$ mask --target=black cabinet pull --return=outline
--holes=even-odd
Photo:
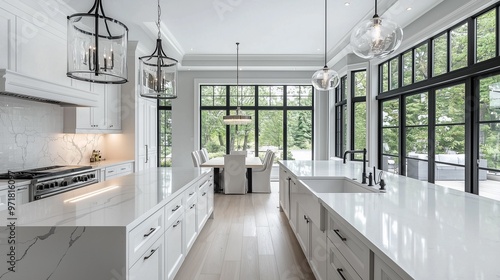
[[[178,209],[182,206],[178,205],[173,209],[172,208],[172,212],[174,212],[178,210]]]
[[[346,241],[347,239],[341,235],[339,230],[337,229],[334,230],[334,231],[342,241]]]
[[[156,229],[157,228],[150,228],[150,231],[148,233],[144,234],[144,237],[147,237],[151,235]]]
[[[144,260],[146,260],[150,258],[157,250],[158,249],[154,249],[153,251],[152,249],[149,255],[144,257]]]
[[[176,223],[176,224],[173,225],[173,228],[177,227],[180,223],[182,221],[178,220]]]
[[[194,204],[189,208],[192,209],[195,207],[195,204]]]
[[[337,271],[339,275],[340,275],[343,280],[347,280],[343,274],[343,269],[338,268]]]

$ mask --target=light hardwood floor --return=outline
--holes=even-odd
[[[209,220],[197,239],[176,276],[175,280],[196,279],[227,279],[231,280],[244,279],[258,280],[291,279],[315,279],[313,274],[283,212],[278,211],[279,202],[278,183],[272,182],[272,194],[259,194],[231,195],[215,194],[215,200],[214,219]]]

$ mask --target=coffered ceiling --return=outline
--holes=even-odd
[[[244,61],[252,58],[265,64],[270,61],[282,61],[277,64],[316,69],[322,64],[324,48],[324,0],[161,0],[162,16],[162,32],[168,54],[180,60],[185,67],[201,67],[214,64],[213,60],[221,61],[220,66],[226,65],[223,61],[228,60],[227,66],[234,64],[235,42],[240,42],[240,55]],[[362,20],[372,17],[374,12],[374,0],[328,0],[328,57],[330,61],[336,55],[335,51],[346,48],[352,28]],[[131,40],[140,40],[146,48],[156,37],[157,0],[102,0],[106,15],[124,22],[130,29],[129,36]],[[404,27],[444,0],[379,0],[379,14],[390,17]],[[87,12],[93,4],[93,0],[65,0],[66,3],[78,12]]]

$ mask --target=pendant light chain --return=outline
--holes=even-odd
[[[377,0],[375,0],[375,13],[374,17],[380,17],[378,15]]]
[[[236,70],[237,76],[237,89],[236,87],[237,93],[237,107],[239,107],[239,42],[236,43],[237,47],[237,72]],[[238,115],[238,112],[237,113]]]
[[[324,44],[325,44],[324,56],[325,66],[323,67],[327,68],[327,0],[325,0],[325,26],[324,30],[325,36],[325,40]]]
[[[157,22],[158,32],[158,39],[161,39],[161,11],[160,0],[158,0],[158,18]]]

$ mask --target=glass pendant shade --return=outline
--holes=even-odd
[[[368,59],[375,58],[382,58],[387,56],[394,52],[401,44],[403,36],[403,30],[393,21],[376,16],[371,19],[364,21],[357,26],[351,35],[350,42],[351,45],[355,54],[362,58]]]
[[[155,50],[152,55],[140,57],[140,79],[141,83],[140,92],[140,96],[147,98],[160,99],[173,99],[177,98],[176,82],[177,78],[177,65],[178,61],[175,59],[167,56],[162,49],[162,43],[161,39],[157,39],[157,45]]]
[[[319,70],[314,73],[311,79],[312,84],[315,89],[319,91],[328,91],[333,89],[337,87],[340,81],[339,76],[337,72],[333,70],[328,68],[327,63],[327,18],[327,0],[325,0],[325,23],[324,30],[325,34],[324,45],[325,43],[324,58],[325,66]]]
[[[340,80],[339,76],[337,72],[325,66],[325,67],[315,72],[312,77],[312,83],[315,89],[321,91],[328,91],[333,89],[337,87],[340,81]]]
[[[102,8],[102,0],[96,0],[94,5],[88,13],[79,13],[68,16],[67,27],[68,48],[67,51],[67,76],[74,79],[96,83],[113,84],[121,84],[127,82],[127,57],[128,29],[126,25],[112,18],[106,17]]]

